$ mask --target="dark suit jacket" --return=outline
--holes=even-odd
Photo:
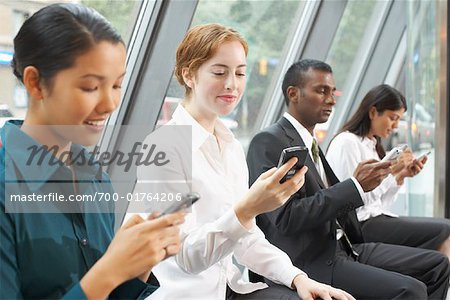
[[[321,151],[320,156],[331,187],[326,189],[309,154],[305,163],[309,168],[305,178],[305,184],[286,204],[272,212],[257,216],[257,224],[263,231],[269,241],[287,253],[295,265],[304,271],[313,279],[330,284],[336,251],[336,217],[353,243],[363,243],[361,231],[354,209],[364,204],[354,183],[351,179],[340,182],[334,174]],[[297,131],[287,119],[283,118],[276,123],[256,135],[252,140],[249,147],[247,158],[250,175],[250,185],[254,182],[260,174],[277,165],[281,152],[284,148],[301,145],[306,146]]]

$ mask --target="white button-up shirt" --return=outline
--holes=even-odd
[[[309,155],[314,162],[313,158],[312,151],[311,151],[314,138],[306,128],[292,116],[287,112],[285,112],[283,116],[285,118],[290,122],[299,134],[301,137],[306,146],[309,150]],[[329,187],[328,179],[327,179],[323,165],[322,161],[321,160],[319,156],[319,159],[317,163],[315,163],[316,168],[322,180],[326,187]]]
[[[338,178],[342,180],[349,178],[353,173],[359,163],[365,160],[373,159],[380,160],[376,148],[376,139],[372,139],[365,137],[361,137],[349,132],[344,132],[337,135],[331,142],[326,155],[327,160]],[[372,191],[363,194],[362,198],[365,205],[357,209],[358,220],[363,221],[379,215],[384,214],[392,216],[397,216],[386,209],[397,199],[397,193],[401,187],[397,183],[394,176],[390,175],[381,182],[381,184]]]
[[[202,198],[192,206],[192,212],[187,215],[186,222],[181,226],[183,243],[181,251],[174,257],[167,259],[156,266],[153,271],[162,286],[148,299],[192,299],[198,300],[225,299],[227,284],[237,293],[249,293],[268,286],[263,283],[251,283],[243,279],[242,274],[232,261],[232,255],[241,264],[275,282],[290,287],[295,276],[304,272],[292,265],[290,258],[283,252],[268,242],[261,231],[256,225],[250,230],[245,229],[238,220],[232,207],[235,202],[241,200],[248,191],[248,171],[243,149],[232,133],[219,119],[216,123],[214,136],[200,125],[180,104],[173,115],[169,125],[192,125],[192,183],[192,190],[200,194]],[[145,180],[145,166],[138,170],[138,180]]]

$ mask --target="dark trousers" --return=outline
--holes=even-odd
[[[288,288],[288,287],[281,285],[277,285],[268,281],[269,286],[268,288],[260,290],[247,294],[239,294],[233,291],[228,287],[227,290],[226,300],[260,300],[258,299],[265,300],[296,300],[300,299],[296,291]]]
[[[357,261],[351,258],[342,250],[338,250],[333,270],[332,286],[347,291],[357,299],[421,299],[445,299],[449,285],[450,265],[447,257],[436,251],[403,246],[378,243],[355,244],[354,247],[360,254]]]
[[[437,250],[442,243],[450,236],[450,219],[418,217],[392,217],[384,215],[380,215],[361,222],[361,226],[364,238],[366,242],[378,242],[415,247],[426,249]]]

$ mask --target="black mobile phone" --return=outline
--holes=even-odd
[[[278,168],[280,167],[288,161],[293,157],[297,157],[297,162],[294,166],[294,167],[289,170],[286,175],[282,178],[281,183],[290,178],[294,175],[297,170],[301,169],[304,165],[308,154],[308,150],[306,147],[302,146],[296,146],[292,147],[286,148],[282,150],[278,164]]]
[[[166,215],[169,214],[174,213],[182,209],[186,209],[190,207],[197,201],[201,198],[199,194],[194,192],[189,192],[191,193],[186,193],[182,195],[180,201],[176,201],[162,212],[160,216]]]

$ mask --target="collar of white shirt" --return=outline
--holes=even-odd
[[[293,126],[299,134],[302,139],[304,142],[306,147],[308,147],[311,158],[312,156],[311,150],[313,141],[314,138],[306,128],[297,120],[291,115],[287,112],[283,113],[283,117],[287,119]]]
[[[216,135],[213,135],[209,132],[196,121],[187,111],[181,104],[179,104],[173,114],[172,119],[175,122],[171,122],[171,124],[178,125],[188,125],[192,126],[192,149],[195,150],[199,149],[209,138],[217,138],[222,147],[230,143],[234,143],[234,135],[224,124],[220,119],[217,119],[214,130]]]
[[[300,135],[303,140],[305,143],[305,145],[309,146],[309,152],[312,159],[312,157],[311,149],[313,138],[313,136],[307,131],[305,127],[298,122],[294,117],[287,112],[285,112],[283,116],[284,117],[291,123]],[[357,188],[361,198],[363,198],[364,192],[361,186],[357,180],[352,176],[350,178],[354,183]],[[323,166],[320,162],[320,166],[323,170]],[[327,184],[327,181],[323,183]]]
[[[362,144],[369,149],[373,151],[374,149],[375,151],[376,147],[377,142],[375,138],[371,138],[365,137],[362,140]]]

